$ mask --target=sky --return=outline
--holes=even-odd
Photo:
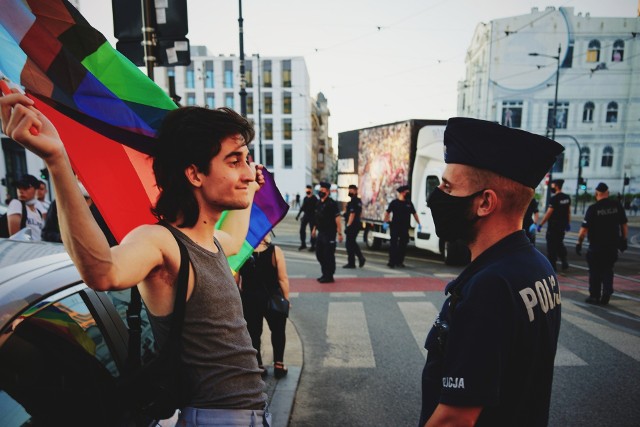
[[[464,59],[475,29],[479,23],[505,17],[529,14],[533,6],[543,10],[548,6],[574,7],[574,13],[590,13],[592,17],[637,17],[638,0],[568,0],[557,3],[523,0],[245,0],[242,4],[245,56],[257,53],[261,56],[304,56],[310,79],[311,97],[322,91],[330,108],[329,132],[336,145],[338,132],[409,119],[446,119],[456,115],[457,84],[465,75]],[[206,45],[212,54],[239,54],[238,20],[239,2],[227,0],[188,0],[189,32],[187,36],[191,45]],[[80,10],[87,20],[114,44],[111,0],[80,0]]]

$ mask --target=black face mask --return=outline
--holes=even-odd
[[[355,198],[356,196],[356,194],[354,193],[349,193],[349,197],[351,198]]]
[[[320,198],[323,198],[327,196],[327,193],[323,191],[321,191],[317,194],[319,194]]]
[[[437,234],[443,240],[452,242],[460,239],[468,243],[475,239],[473,226],[479,217],[470,214],[470,208],[473,201],[477,196],[483,193],[484,189],[470,195],[462,197],[451,196],[438,188],[436,188],[430,196],[426,205],[431,209]]]
[[[557,191],[558,190],[554,187],[550,187],[552,188],[550,190],[552,194],[555,194]]]
[[[307,195],[311,195],[311,191],[307,191],[306,193]]]

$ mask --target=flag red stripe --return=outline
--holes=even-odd
[[[147,155],[128,156],[123,145],[91,130],[59,112],[51,106],[36,100],[36,107],[51,120],[57,129],[70,157],[74,169],[91,195],[116,239],[120,241],[132,229],[142,224],[156,223],[156,218],[150,213],[151,201],[148,190],[151,171],[148,163],[145,170],[144,162],[148,162]],[[146,184],[147,190],[141,180],[141,174]]]

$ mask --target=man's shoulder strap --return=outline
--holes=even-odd
[[[190,261],[188,252],[185,246],[176,235],[172,227],[162,221],[158,224],[165,227],[171,232],[175,239],[180,251],[180,265],[176,282],[177,287],[175,296],[170,333],[165,345],[160,351],[168,351],[173,347],[177,346],[179,342],[182,330],[186,308],[186,300],[188,284]],[[139,367],[141,362],[141,320],[140,316],[142,303],[138,287],[135,286],[131,288],[131,299],[127,312],[127,321],[129,328],[129,347],[128,362],[129,368],[134,369]]]

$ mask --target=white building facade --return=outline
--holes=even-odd
[[[275,178],[276,184],[285,198],[288,193],[290,203],[297,193],[304,194],[304,186],[314,182],[314,168],[312,158],[314,131],[313,117],[316,102],[310,95],[309,78],[304,57],[262,57],[256,55],[245,57],[246,105],[247,118],[255,123],[256,137],[250,148],[255,160],[265,165]],[[211,108],[228,107],[240,113],[241,109],[240,86],[240,62],[237,56],[211,55],[205,46],[191,46],[191,65],[155,69],[155,81],[169,92],[169,76],[175,80],[175,92],[180,98],[180,104],[184,106],[194,105]]]
[[[494,121],[508,126],[551,137],[555,130],[555,140],[565,147],[565,152],[558,159],[552,171],[552,179],[565,179],[564,192],[575,194],[579,167],[586,182],[586,191],[592,193],[601,180],[608,184],[612,195],[619,193],[640,193],[640,18],[600,18],[574,13],[574,9],[549,7],[544,10],[532,9],[531,14],[498,19],[478,25],[467,53],[465,79],[458,84],[458,115]],[[623,187],[626,176],[630,184]],[[554,124],[554,104],[557,95]]]

